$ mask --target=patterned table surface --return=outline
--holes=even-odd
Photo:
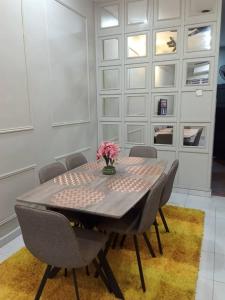
[[[59,208],[63,208],[76,211],[93,214],[101,216],[116,218],[121,218],[127,212],[150,190],[152,186],[165,171],[169,168],[169,164],[165,161],[161,160],[136,157],[120,157],[115,164],[116,170],[116,175],[103,175],[102,170],[104,163],[103,161],[95,162],[90,162],[80,167],[67,172],[39,186],[17,198],[17,203],[27,203]]]

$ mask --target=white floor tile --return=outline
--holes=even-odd
[[[170,196],[169,204],[173,204],[179,206],[184,207],[187,197],[187,194],[176,193],[172,193],[171,198]]]
[[[208,213],[208,215],[213,216],[215,215],[215,208],[213,204],[212,199],[209,197],[202,197],[198,196],[188,195],[186,202],[185,207],[190,208],[194,208],[202,210]]]
[[[216,226],[215,243],[215,252],[219,254],[224,254],[225,256],[225,219],[223,218],[218,218],[217,216],[216,221]]]
[[[0,262],[4,261],[5,260],[15,253],[15,252],[19,251],[23,246],[24,248],[24,244],[22,236],[21,235],[19,236],[0,249]]]
[[[202,251],[201,255],[200,264],[199,276],[202,278],[210,280],[213,280],[214,274],[214,253],[213,253]]]
[[[214,275],[214,280],[220,282],[225,283],[225,255],[223,255],[215,253],[215,258]],[[224,300],[225,298],[225,293],[224,295]]]
[[[213,282],[214,281],[199,277],[197,283],[196,296],[195,300],[212,300],[213,298]]]
[[[224,218],[225,220],[225,207],[219,207],[221,208],[216,208],[216,217],[220,218]]]
[[[213,300],[224,300],[225,298],[225,284],[223,283],[218,282],[214,282],[214,291]]]
[[[212,201],[215,207],[218,208],[225,208],[225,197],[212,196]]]
[[[202,243],[202,251],[214,253],[215,251],[215,221],[211,223],[205,223],[204,229],[204,233]]]

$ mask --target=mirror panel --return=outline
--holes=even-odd
[[[139,35],[129,36],[127,38],[127,57],[130,58],[134,58],[143,57],[147,56],[147,35],[145,34],[141,34],[143,35]]]
[[[189,62],[187,63],[186,80],[186,85],[192,86],[195,85],[208,85],[209,83],[210,61],[204,61],[202,62]]]
[[[132,67],[127,69],[127,88],[130,89],[145,89],[146,87],[146,67]]]
[[[167,65],[156,65],[155,68],[155,79],[154,86],[155,88],[168,87],[174,87],[175,85],[175,65],[173,64],[169,64]]]
[[[175,54],[177,51],[177,34],[178,36],[177,30],[173,30],[169,31],[164,31],[156,32],[156,46],[155,55]]]
[[[105,39],[101,42],[103,42],[102,48],[103,46],[103,59],[104,61],[109,60],[114,60],[119,59],[119,40],[117,38],[113,38],[111,39]]]
[[[140,1],[129,1],[127,4],[127,23],[128,25],[137,24],[147,24],[148,22],[148,18],[147,14],[148,10],[148,4],[147,0],[142,0]]]
[[[144,95],[130,95],[126,97],[126,116],[129,117],[144,117],[146,114],[146,96]]]
[[[102,124],[102,135],[103,141],[111,141],[117,143],[119,143],[120,138],[119,131],[119,125],[117,124]]]
[[[212,45],[212,28],[209,24],[209,26],[192,27],[188,28],[187,35],[187,50],[190,51],[204,51],[211,50]]]
[[[100,14],[100,26],[102,29],[114,27],[119,26],[119,6],[117,5],[108,5],[110,6],[101,7]]]
[[[118,97],[102,97],[102,117],[120,118],[120,98]]]
[[[154,144],[161,145],[173,145],[173,138],[174,130],[173,126],[167,125],[154,125]]]
[[[158,95],[154,96],[154,115],[163,117],[164,116],[172,116],[176,113],[174,113],[175,105],[175,95]]]
[[[120,70],[118,69],[104,69],[106,70],[102,70],[102,89],[104,90],[119,89],[120,87]]]
[[[205,127],[197,126],[184,126],[183,131],[183,146],[188,147],[205,147],[206,145],[206,131]]]
[[[157,1],[158,7],[158,17],[157,15],[159,21],[166,20],[175,19],[180,18],[181,14],[181,1],[179,0],[159,0]]]
[[[127,125],[127,143],[132,144],[144,144],[145,142],[145,126],[143,125],[142,125],[131,124]]]

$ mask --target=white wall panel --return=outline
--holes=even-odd
[[[1,106],[0,115],[0,133],[12,129],[20,128],[32,125],[31,117],[29,97],[28,79],[27,76],[24,39],[22,13],[21,0],[16,0],[12,2],[7,0],[0,0],[0,71],[0,108]]]

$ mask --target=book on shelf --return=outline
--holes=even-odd
[[[158,103],[158,115],[167,115],[167,99],[160,99]]]

